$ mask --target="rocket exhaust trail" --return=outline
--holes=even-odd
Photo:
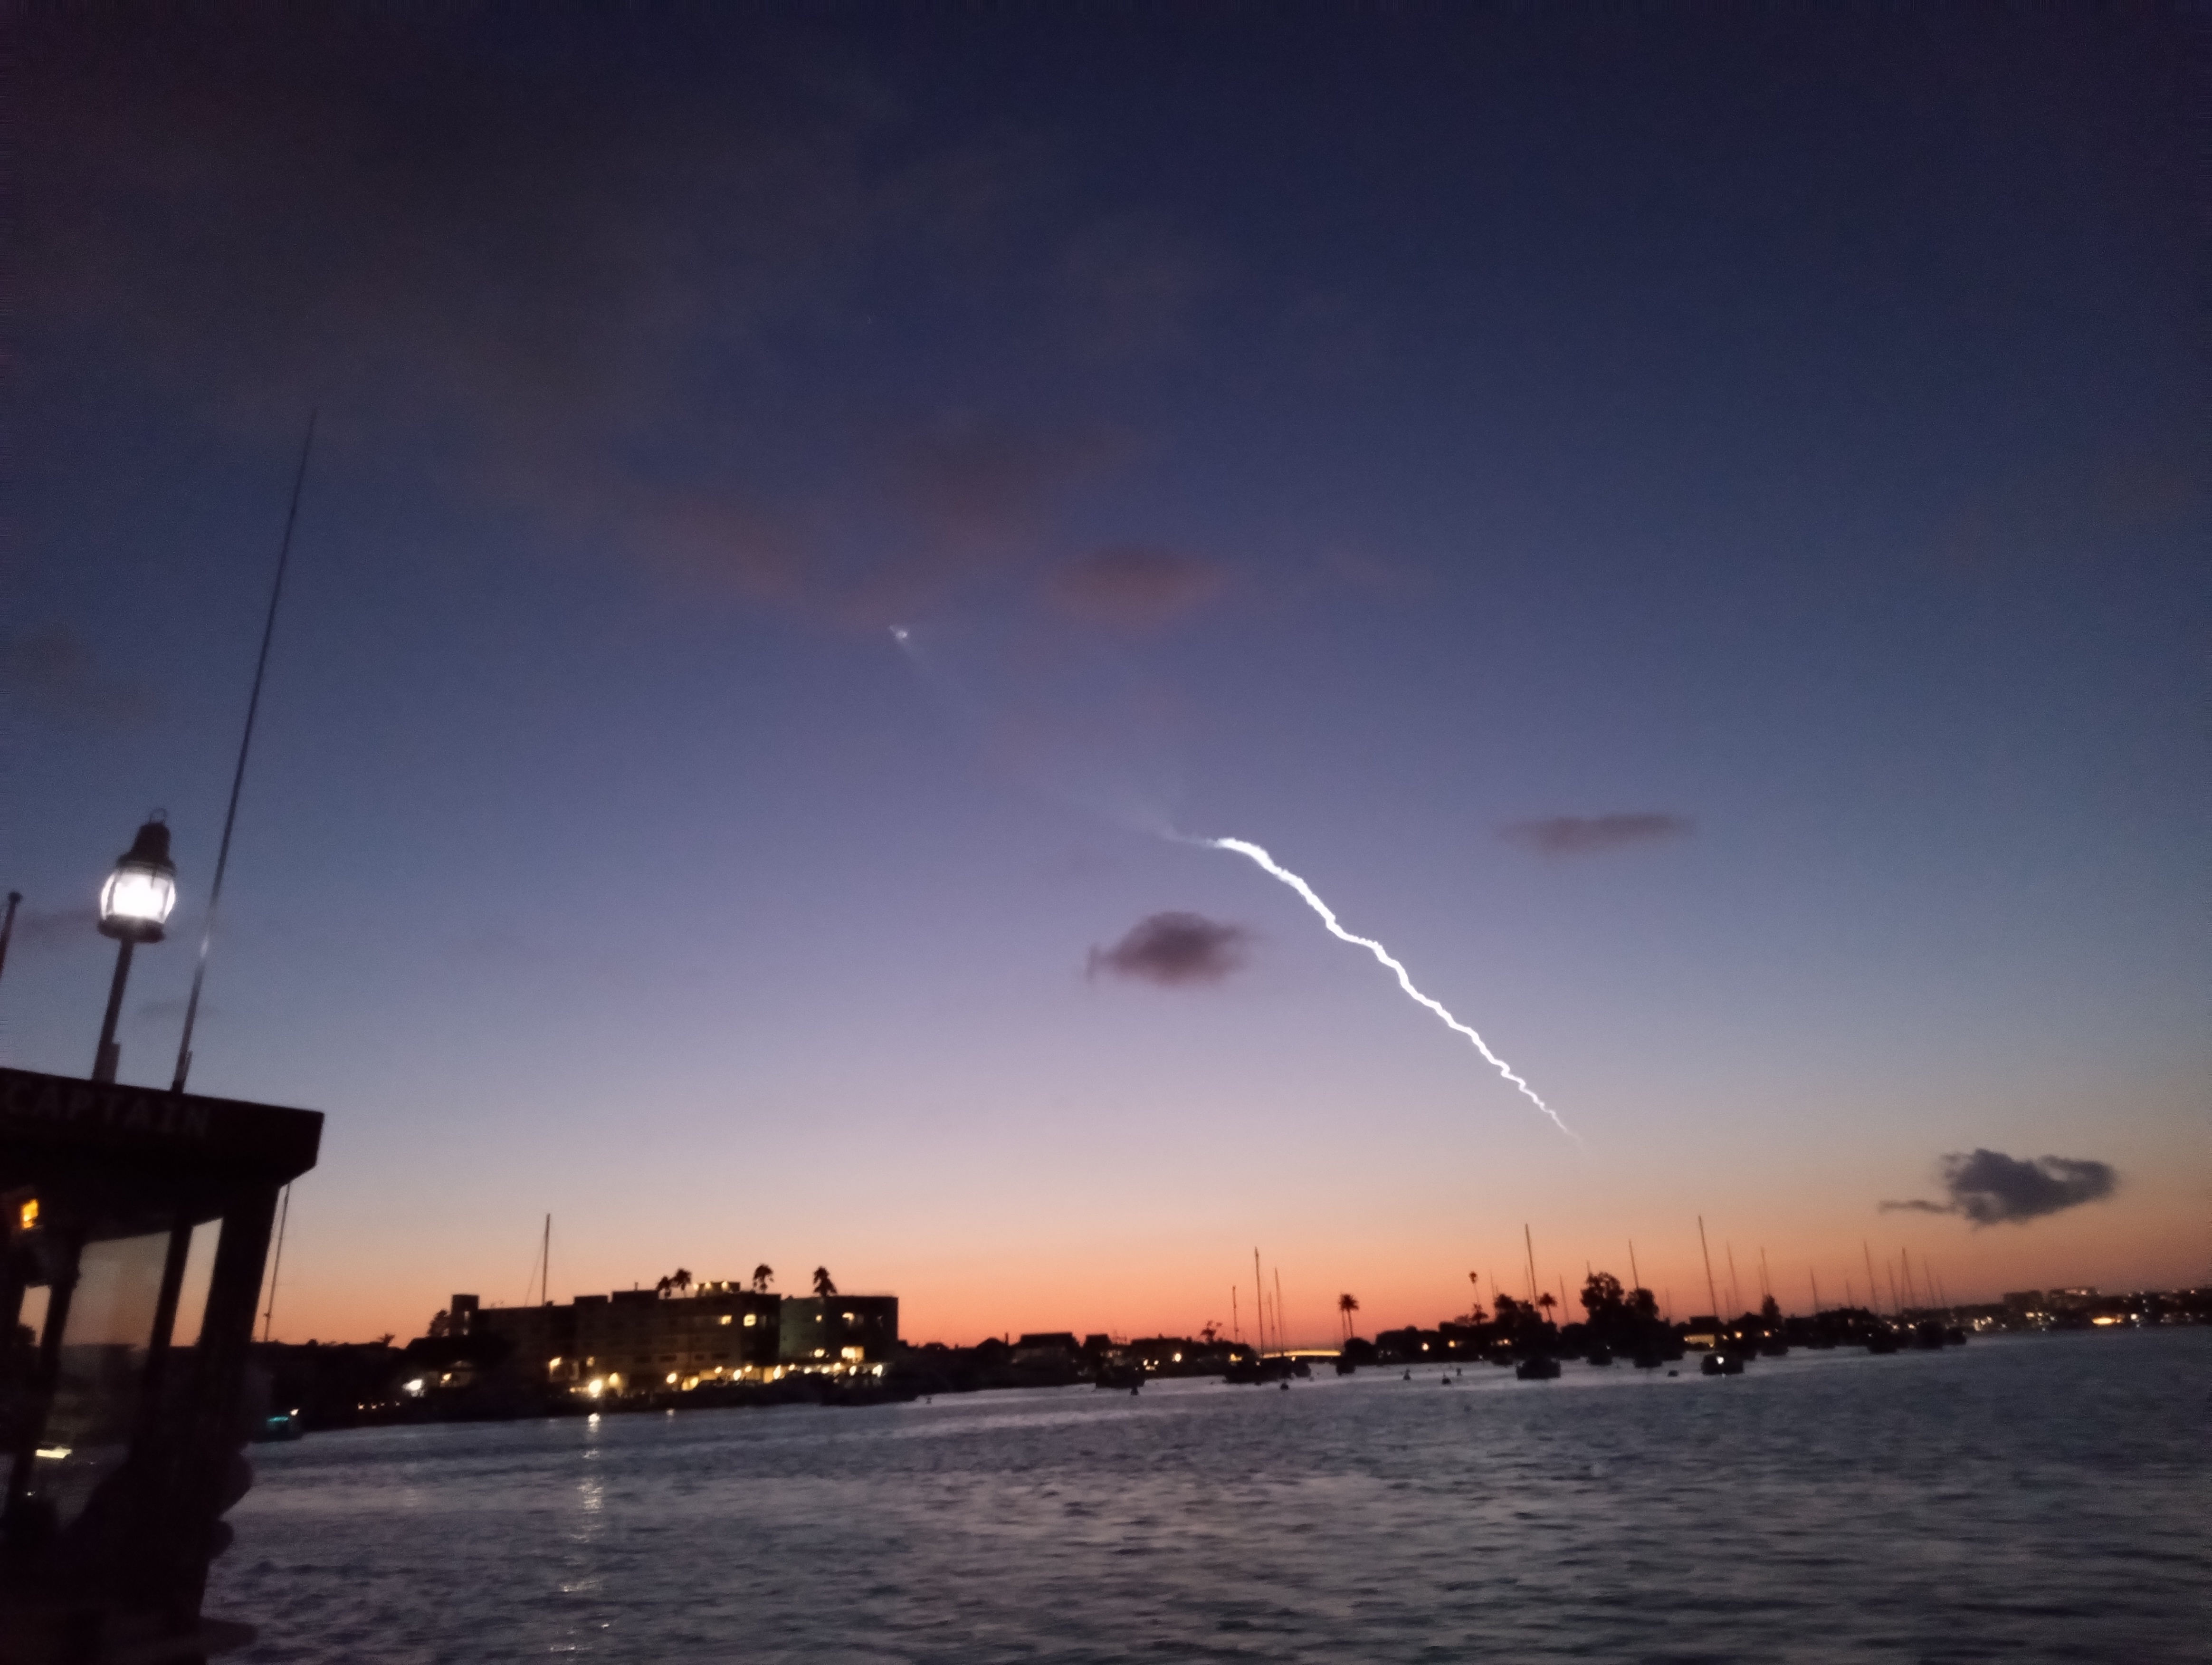
[[[1449,1028],[1465,1036],[1492,1066],[1571,1139],[1580,1139],[1540,1096],[1506,1062],[1494,1054],[1475,1030],[1458,1020],[1445,1006],[1415,987],[1406,968],[1378,942],[1346,932],[1330,908],[1302,878],[1279,864],[1264,848],[1241,839],[1203,837],[1170,834],[1179,842],[1242,854],[1293,890],[1320,916],[1328,930],[1340,939],[1365,949],[1395,974],[1404,994],[1439,1018]]]

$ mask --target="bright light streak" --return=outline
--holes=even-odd
[[[1415,987],[1406,968],[1378,942],[1346,932],[1332,910],[1302,878],[1279,864],[1263,847],[1237,838],[1193,838],[1173,834],[1181,841],[1242,854],[1297,892],[1321,918],[1330,933],[1343,941],[1365,949],[1395,974],[1402,989],[1413,1000],[1432,1012],[1449,1028],[1468,1038],[1489,1063],[1571,1138],[1580,1139],[1528,1084],[1493,1053],[1476,1030],[1459,1021],[1445,1006]]]

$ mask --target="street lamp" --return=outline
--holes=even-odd
[[[158,810],[139,828],[131,849],[119,858],[100,893],[99,932],[118,941],[118,952],[97,1051],[93,1079],[110,1084],[115,1078],[120,1051],[114,1036],[135,946],[161,940],[175,898],[174,867],[169,854],[169,831]]]

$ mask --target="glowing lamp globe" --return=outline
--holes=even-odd
[[[150,819],[139,829],[130,850],[120,858],[100,893],[99,931],[104,935],[135,944],[161,941],[175,897],[174,867],[169,854],[169,830],[162,821]]]

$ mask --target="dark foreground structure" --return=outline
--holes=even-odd
[[[7,1467],[4,1506],[0,1506],[0,1661],[8,1665],[191,1662],[251,1638],[246,1627],[202,1620],[200,1609],[210,1562],[230,1538],[221,1517],[251,1483],[241,1450],[255,1419],[244,1402],[247,1355],[279,1189],[315,1163],[323,1118],[319,1113],[0,1068],[0,1195],[8,1234],[0,1275],[0,1453]]]

